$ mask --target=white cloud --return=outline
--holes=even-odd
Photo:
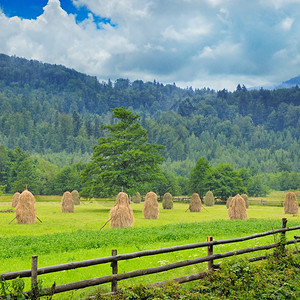
[[[294,22],[294,19],[289,17],[285,18],[280,24],[280,26],[283,30],[288,31],[290,30]]]
[[[84,6],[92,12],[89,17],[80,23],[76,23],[75,16],[67,13],[61,8],[58,0],[49,0],[42,15],[32,20],[21,19],[17,17],[9,18],[0,11],[0,51],[7,54],[36,59],[46,62],[66,65],[79,71],[98,76],[99,80],[116,79],[122,77],[132,80],[139,79],[171,83],[175,82],[184,86],[191,85],[201,88],[201,84],[217,89],[236,87],[238,83],[252,84],[258,86],[271,80],[278,82],[289,79],[289,71],[294,77],[300,69],[299,55],[300,51],[300,1],[292,0],[264,0],[243,1],[231,0],[224,1],[218,0],[109,0],[72,0],[77,7]],[[93,16],[109,19],[112,23],[101,24],[100,29],[96,25]]]
[[[115,0],[73,0],[74,5],[78,7],[85,6],[96,14],[103,17],[108,18],[113,20],[113,22],[117,21],[119,22],[124,21],[128,18],[134,18],[138,19],[145,18],[148,14],[148,9],[150,5],[150,2],[146,0],[121,0],[123,1]]]
[[[162,35],[166,40],[170,39],[171,40],[175,40],[179,42],[188,41],[188,40],[197,38],[203,36],[208,35],[210,32],[210,28],[209,24],[205,24],[202,20],[194,19],[188,21],[186,26],[177,30],[173,27],[173,25],[168,26],[162,33]]]
[[[266,5],[274,7],[277,9],[280,9],[286,6],[291,5],[296,5],[300,4],[300,0],[261,0],[259,1],[260,5]]]

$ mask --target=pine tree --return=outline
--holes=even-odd
[[[162,146],[148,143],[147,131],[143,129],[138,121],[139,117],[123,107],[112,109],[113,115],[119,121],[112,124],[114,125],[103,125],[101,128],[108,132],[107,137],[99,137],[98,144],[93,149],[92,162],[88,164],[82,175],[82,178],[85,184],[82,195],[90,196],[102,196],[113,195],[122,190],[127,193],[131,194],[140,187],[144,183],[153,181],[160,170],[159,166],[164,159],[159,150]]]

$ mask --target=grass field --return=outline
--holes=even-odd
[[[80,206],[75,206],[75,213],[71,214],[61,213],[60,206],[60,196],[39,196],[37,200],[36,207],[37,215],[43,223],[37,220],[36,224],[18,224],[14,221],[8,224],[15,216],[14,212],[0,213],[0,273],[27,269],[31,269],[31,255],[38,255],[38,266],[41,267],[102,257],[111,255],[111,249],[117,249],[119,254],[200,242],[206,241],[206,236],[212,236],[216,240],[238,237],[280,228],[282,217],[288,217],[288,226],[295,226],[300,224],[300,216],[284,215],[282,207],[253,205],[248,210],[248,221],[236,220],[232,221],[228,220],[227,211],[225,206],[204,207],[201,213],[195,213],[185,212],[189,204],[179,203],[174,203],[174,210],[163,210],[160,202],[160,214],[158,220],[147,220],[143,218],[142,211],[143,204],[131,204],[134,211],[135,220],[133,228],[109,229],[109,223],[101,231],[100,229],[108,219],[110,209],[115,202],[107,199],[103,200],[82,201]],[[157,266],[172,262],[206,255],[207,249],[192,250],[119,262],[119,273],[148,267]],[[111,274],[111,269],[109,264],[39,276],[43,281],[44,288],[50,286],[55,281],[58,285]],[[206,264],[198,265],[163,273],[120,282],[120,286],[140,282],[149,283],[190,274],[206,269]],[[273,243],[277,237],[270,236],[257,240],[257,239],[233,245],[220,245],[214,247],[214,252],[219,253],[252,246]],[[65,294],[57,295],[53,299],[78,299],[92,293],[97,288],[91,288]],[[0,211],[11,209],[11,196],[1,196]],[[296,232],[286,234],[290,240]],[[26,279],[26,290],[29,290],[29,281]],[[102,288],[109,291],[109,284]],[[251,256],[260,255],[256,253]],[[279,201],[283,200],[278,196]]]

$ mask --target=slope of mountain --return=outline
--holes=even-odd
[[[298,85],[299,87],[300,83],[300,75],[296,77],[295,77],[281,83],[280,85],[276,86],[276,88],[290,88]]]
[[[60,157],[81,157],[90,155],[93,145],[97,143],[98,138],[104,135],[100,125],[112,123],[110,108],[124,106],[141,115],[141,122],[148,132],[150,142],[166,145],[163,153],[169,163],[179,161],[175,172],[180,175],[186,175],[198,157],[203,156],[213,163],[228,162],[238,167],[245,167],[270,172],[276,170],[279,161],[284,161],[280,168],[300,171],[300,153],[299,149],[300,129],[300,87],[272,90],[261,89],[250,91],[239,85],[234,93],[224,90],[217,92],[208,88],[200,89],[182,89],[173,84],[164,85],[157,82],[145,82],[138,80],[131,82],[127,79],[117,79],[113,84],[110,80],[101,83],[95,78],[61,66],[46,64],[1,54],[0,59],[0,144],[12,149],[17,146],[34,153],[46,156],[50,160],[52,155],[56,154]]]

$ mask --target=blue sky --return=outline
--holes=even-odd
[[[0,0],[0,53],[34,59],[44,62],[63,65],[91,75],[97,76],[100,81],[114,80],[118,78],[128,78],[132,81],[138,79],[168,83],[175,82],[178,86],[200,88],[205,87],[234,90],[239,83],[247,86],[266,86],[282,82],[300,74],[300,0],[137,0]]]

